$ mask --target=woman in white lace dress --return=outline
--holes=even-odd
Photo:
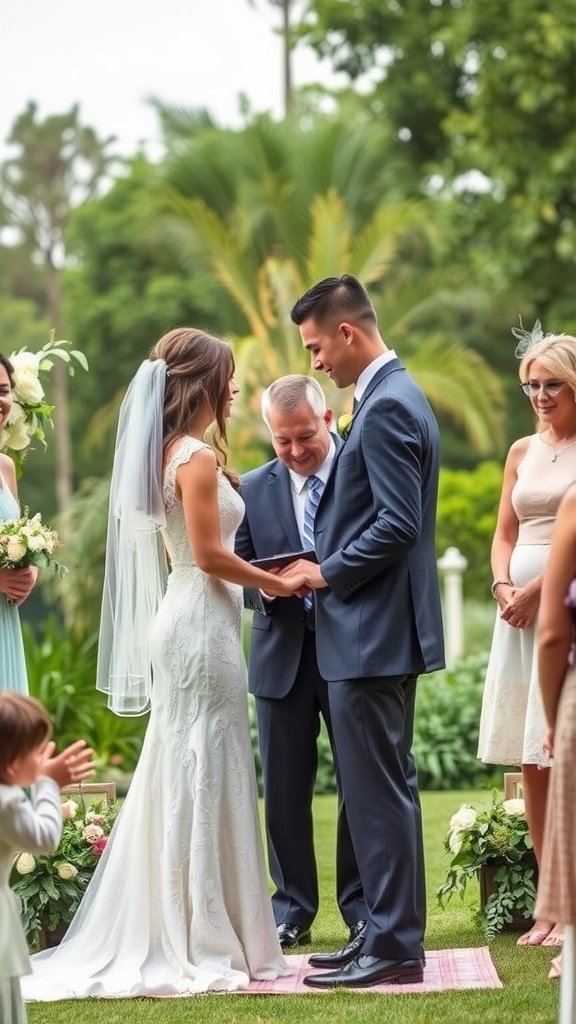
[[[259,587],[276,596],[289,596],[304,580],[287,582],[241,561],[233,552],[235,530],[243,518],[243,504],[223,460],[227,418],[236,390],[232,352],[223,341],[188,327],[169,332],[158,342],[132,381],[121,411],[111,488],[106,572],[99,654],[99,687],[109,692],[109,705],[120,713],[136,714],[152,707],[140,760],[111,839],[69,931],[58,948],[33,957],[33,976],[22,983],[25,999],[48,1000],[79,997],[182,996],[209,990],[233,990],[247,985],[250,978],[271,979],[287,972],[276,934],[261,842],[247,712],[246,670],[241,645],[242,585]],[[204,443],[205,431],[215,421],[215,447]],[[166,549],[170,568],[166,585]]]
[[[520,384],[530,400],[537,419],[537,433],[513,442],[506,461],[497,524],[492,547],[493,594],[499,604],[483,696],[478,754],[488,764],[521,765],[526,812],[537,861],[541,860],[550,761],[542,742],[546,726],[538,679],[535,633],[544,565],[548,558],[551,536],[559,504],[568,486],[576,479],[576,338],[566,335],[542,335],[541,331],[534,338],[530,336],[520,364]],[[540,920],[517,941],[519,945],[561,945],[562,939],[553,922]]]

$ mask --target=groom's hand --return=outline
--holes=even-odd
[[[319,565],[304,559],[299,559],[288,566],[281,571],[281,575],[285,576],[289,579],[291,575],[304,575],[306,584],[306,587],[299,588],[296,592],[298,596],[305,596],[311,590],[321,589],[329,586],[322,575],[321,570]]]

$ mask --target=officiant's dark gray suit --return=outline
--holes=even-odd
[[[345,804],[367,906],[368,922],[363,954],[399,961],[421,958],[425,918],[425,907],[420,808],[411,745],[417,675],[443,667],[443,637],[435,549],[435,522],[439,460],[439,432],[430,404],[395,356],[376,371],[360,399],[347,439],[338,451],[317,512],[315,526],[316,552],[327,587],[316,591],[316,639],[319,670],[328,681],[331,714]]]
[[[317,742],[321,713],[331,731],[327,687],[319,672],[316,657],[313,611],[308,613],[301,598],[293,597],[265,601],[257,590],[245,590],[245,603],[253,612],[248,667],[249,689],[255,696],[264,783],[266,828],[270,870],[276,889],[272,899],[276,922],[308,929],[318,911],[318,882],[313,840],[312,800],[317,764]],[[247,510],[236,537],[236,552],[246,560],[303,549],[294,511],[289,470],[279,458],[242,476],[241,493]],[[337,833],[337,899],[343,919],[349,926],[365,918],[365,907],[345,813],[340,806]],[[341,439],[334,437],[337,449]]]

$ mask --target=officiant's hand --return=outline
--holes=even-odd
[[[88,747],[84,740],[78,740],[67,747],[59,754],[55,756],[55,743],[51,740],[47,745],[45,751],[45,759],[41,774],[53,779],[60,788],[75,783],[81,782],[94,774],[94,751]]]
[[[287,570],[279,570],[275,568],[265,572],[266,576],[270,577],[270,583],[263,584],[262,589],[268,597],[279,597],[302,596],[311,590],[306,584],[303,571],[295,571],[288,578],[285,574]],[[300,560],[292,565],[303,565],[308,564]]]
[[[304,596],[312,590],[322,589],[328,586],[321,572],[320,566],[316,563],[304,559],[300,559],[281,570],[280,575],[284,578],[290,580],[295,579],[300,576],[304,575],[304,586],[299,586],[295,592],[299,596]]]

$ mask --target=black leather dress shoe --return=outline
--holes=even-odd
[[[310,956],[308,962],[313,967],[339,968],[345,966],[358,956],[364,942],[367,921],[359,921],[350,927],[350,940],[344,947],[331,953],[318,953]]]
[[[304,983],[310,987],[326,989],[341,987],[367,987],[379,984],[400,984],[419,983],[423,981],[423,968],[421,960],[389,960],[361,954],[341,969],[324,974],[309,975],[303,979]]]
[[[349,926],[349,942],[351,942],[355,939],[360,935],[364,935],[366,930],[367,922],[366,920],[358,920]]]
[[[277,926],[277,932],[280,945],[282,949],[288,949],[311,942],[311,930],[287,923],[283,923]]]

